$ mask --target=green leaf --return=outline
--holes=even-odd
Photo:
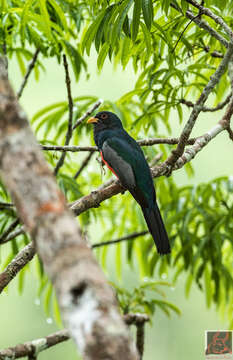
[[[148,29],[149,30],[150,30],[153,19],[153,7],[152,0],[142,0],[142,8],[144,20],[146,25]]]
[[[113,27],[112,33],[111,44],[112,48],[114,46],[116,41],[120,36],[123,24],[127,14],[132,4],[133,0],[124,0],[120,6],[119,14],[115,23]]]
[[[105,43],[101,48],[101,49],[98,56],[97,63],[98,69],[101,70],[103,66],[105,60],[109,50],[110,46],[108,43]]]
[[[64,28],[64,30],[68,32],[68,28],[67,21],[65,15],[65,14],[62,10],[60,6],[57,4],[56,0],[48,0],[48,1],[52,6],[56,12]]]
[[[46,1],[47,0],[38,0],[38,1],[40,8],[41,13],[40,22],[41,23],[43,24],[43,28],[45,33],[47,36],[49,40],[54,41],[51,30],[51,27],[49,15],[47,10]]]
[[[143,0],[134,0],[133,18],[132,23],[132,40],[134,41],[136,40],[139,28],[140,18],[141,11],[142,5],[142,1],[145,1]]]
[[[212,299],[212,295],[211,278],[208,264],[206,264],[204,272],[204,280],[205,290],[206,304],[207,308],[210,308]]]
[[[101,11],[99,15],[96,19],[90,26],[87,31],[83,39],[82,44],[82,51],[84,51],[86,49],[87,54],[90,55],[90,51],[91,45],[104,16],[105,16],[106,10],[104,9],[105,10]]]
[[[188,298],[190,291],[193,280],[193,276],[192,273],[189,273],[189,274],[186,281],[185,286],[185,294],[186,298]]]
[[[44,300],[44,309],[47,316],[50,316],[50,306],[52,297],[53,287],[51,283],[49,282],[47,287],[45,291]]]
[[[144,36],[145,43],[146,43],[148,57],[151,53],[151,37],[150,33],[147,28],[143,22],[139,23],[141,24],[141,26]]]
[[[31,9],[32,5],[32,4],[34,0],[26,0],[24,5],[21,17],[21,27],[20,31],[21,35],[21,41],[24,42],[25,38],[25,28],[27,23],[29,10]]]

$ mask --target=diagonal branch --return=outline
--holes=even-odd
[[[31,261],[35,254],[35,249],[33,244],[29,243],[28,245],[21,250],[6,268],[1,274],[0,272],[0,294],[3,290],[9,283],[25,265],[30,261]]]
[[[31,241],[26,247],[21,250],[6,268],[1,274],[0,272],[0,294],[2,291],[17,274],[23,267],[27,265],[27,263],[31,261],[36,253],[35,248],[33,243]],[[95,248],[109,245],[114,244],[125,241],[133,240],[137,238],[145,235],[149,233],[148,231],[141,231],[143,232],[133,233],[131,234],[121,238],[104,242],[93,244],[91,246],[92,249]]]
[[[95,152],[89,152],[88,156],[85,158],[78,171],[75,173],[74,178],[75,179],[79,178],[78,177],[86,167],[89,163],[89,162],[91,159],[94,153]]]
[[[90,107],[85,114],[78,119],[73,126],[73,130],[75,129],[88,117],[104,102],[102,101],[104,100],[100,99]]]
[[[201,28],[208,32],[210,35],[214,37],[222,44],[227,48],[228,47],[228,43],[226,39],[222,36],[205,21],[202,19],[198,18],[189,10],[187,10],[185,15],[194,22]]]
[[[27,83],[29,77],[34,67],[38,57],[40,51],[39,47],[35,52],[33,57],[28,66],[27,71],[24,77],[23,81],[17,94],[17,98],[19,99],[20,98],[25,87]]]
[[[221,132],[224,130],[226,130],[228,126],[233,113],[233,97],[232,97],[225,114],[224,115],[222,119],[218,122],[216,126],[215,126],[205,134],[197,139],[194,145],[186,150],[182,156],[178,159],[174,167],[175,170],[180,168],[184,166],[184,164],[190,161],[195,157],[197,153],[203,149],[209,142]]]
[[[214,74],[210,78],[208,83],[203,90],[199,98],[195,104],[188,120],[181,134],[177,148],[173,150],[171,154],[166,161],[166,163],[171,170],[175,164],[179,157],[181,157],[184,151],[186,143],[189,137],[197,119],[210,93],[220,80],[221,77],[224,73],[227,67],[233,53],[233,43],[230,42],[227,50],[220,64]]]
[[[0,245],[5,242],[5,241],[8,236],[17,226],[20,222],[19,218],[18,218],[14,220],[9,226],[6,230],[0,237]]]
[[[68,331],[68,330],[64,329],[49,335],[45,337],[34,340],[23,344],[19,344],[14,347],[11,347],[6,349],[0,350],[0,360],[5,360],[16,359],[24,357],[34,358],[35,357],[41,352],[45,350],[62,342],[69,340],[70,338]]]
[[[69,111],[68,126],[68,127],[65,140],[65,145],[68,145],[71,139],[72,135],[72,131],[73,111],[73,103],[71,91],[71,82],[70,78],[68,65],[67,61],[66,56],[67,55],[63,54],[63,63],[65,71],[65,75],[68,100]],[[63,152],[59,160],[58,161],[54,170],[54,175],[58,175],[57,174],[59,170],[62,166],[64,162],[66,154],[66,152]]]
[[[24,234],[25,234],[25,230],[23,225],[22,227],[15,230],[10,233],[9,234],[0,244],[1,245],[6,243],[12,240],[18,236]]]
[[[210,9],[205,7],[201,4],[194,0],[186,0],[186,2],[187,2],[195,7],[201,11],[201,13],[206,15],[213,19],[218,25],[220,25],[229,36],[232,42],[233,38],[233,33],[231,29],[221,17],[213,13]]]

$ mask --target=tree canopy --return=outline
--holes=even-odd
[[[139,312],[151,315],[158,308],[168,314],[172,311],[181,312],[178,308],[160,296],[147,297],[147,291],[153,289],[159,292],[161,287],[170,285],[163,278],[171,272],[175,283],[183,273],[186,279],[185,294],[189,294],[192,283],[196,282],[205,295],[207,308],[216,303],[218,310],[226,313],[231,329],[233,325],[233,177],[223,176],[206,183],[182,186],[175,182],[172,175],[176,169],[181,168],[191,177],[194,172],[191,161],[199,151],[204,151],[209,142],[223,130],[227,142],[233,139],[230,121],[233,110],[233,31],[232,4],[226,0],[205,0],[200,3],[194,0],[123,0],[119,1],[103,0],[99,1],[59,0],[2,0],[0,12],[0,51],[10,59],[16,58],[22,75],[22,85],[17,94],[20,99],[32,72],[39,83],[41,71],[46,71],[43,61],[47,58],[56,58],[66,76],[67,99],[41,108],[30,120],[32,128],[43,149],[46,159],[56,176],[59,185],[77,216],[85,234],[94,222],[101,230],[100,244],[92,244],[98,260],[108,274],[108,254],[113,257],[118,278],[123,275],[125,262],[140,269],[140,277],[150,279],[131,292],[115,284],[122,312]],[[89,111],[96,108],[110,110],[117,113],[126,127],[138,141],[144,140],[142,145],[155,178],[156,190],[159,204],[171,242],[172,252],[169,256],[159,256],[146,229],[141,211],[129,193],[112,197],[121,191],[119,183],[111,179],[103,186],[99,168],[94,156],[96,148],[90,146],[91,132],[85,121]],[[138,79],[130,91],[124,94],[114,103],[107,99],[102,103],[92,94],[74,97],[70,84],[70,74],[72,70],[77,83],[82,72],[88,77],[88,63],[90,54],[95,48],[97,67],[101,73],[107,58],[125,72],[130,62]],[[8,256],[0,261],[2,271],[30,240],[22,227],[7,191],[7,184],[0,183],[0,246],[8,242]],[[41,261],[36,258],[39,276],[38,285],[39,293],[44,294],[45,308],[48,313],[52,302],[54,312],[58,322],[60,317],[56,297],[43,269]],[[208,132],[194,139],[190,136],[200,113],[220,111],[219,120]],[[183,132],[175,139],[172,132],[172,116],[178,116]],[[23,290],[24,269],[18,277],[19,291]],[[116,244],[111,247],[102,243],[117,239]]]

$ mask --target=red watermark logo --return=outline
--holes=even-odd
[[[206,331],[205,351],[206,359],[214,359],[218,360],[225,359],[233,359],[232,354],[232,331],[225,331],[219,330],[217,331]]]

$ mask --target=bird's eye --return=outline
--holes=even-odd
[[[105,113],[104,112],[101,116],[102,119],[104,120],[108,118],[108,115]]]

